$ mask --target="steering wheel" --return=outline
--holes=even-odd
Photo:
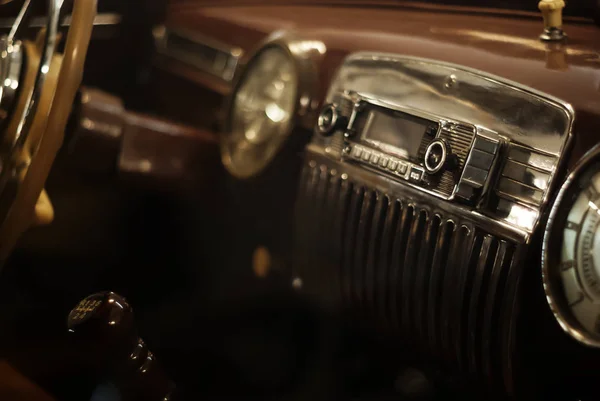
[[[0,37],[0,264],[5,261],[22,233],[32,225],[49,223],[53,220],[54,212],[44,186],[55,157],[62,144],[67,120],[83,75],[84,63],[96,13],[96,0],[74,0],[71,21],[63,53],[59,55],[57,48],[61,37],[58,30],[64,0],[47,0],[47,24],[39,32],[35,41],[22,39],[32,12],[32,0],[24,0],[23,5],[9,33]]]

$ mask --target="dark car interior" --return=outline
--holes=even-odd
[[[569,1],[562,14],[564,26],[550,26],[556,6],[518,1],[403,1],[97,0],[0,0],[0,85],[0,164],[0,398],[10,400],[178,401],[183,400],[595,400],[600,372],[600,325],[586,322],[575,306],[582,301],[591,315],[599,311],[594,289],[600,273],[591,260],[597,253],[594,186],[588,191],[590,212],[578,223],[563,208],[581,203],[577,189],[595,181],[600,139],[600,2]],[[568,234],[558,235],[562,226],[582,233],[572,245],[586,255],[564,261]],[[562,301],[570,286],[561,273],[576,268],[581,301]],[[21,141],[35,141],[39,117],[44,135],[22,155],[14,150]],[[13,45],[23,50],[15,77],[9,76]],[[22,110],[20,98],[26,99],[20,127],[10,120]],[[44,49],[54,50],[49,60],[44,72]],[[3,96],[14,96],[18,102],[5,107]]]

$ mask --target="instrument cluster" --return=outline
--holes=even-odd
[[[322,42],[297,38],[293,34],[277,32],[265,40],[238,68],[235,75],[233,94],[229,97],[228,114],[225,129],[221,137],[221,155],[223,163],[230,174],[238,179],[250,179],[263,174],[265,169],[270,166],[278,155],[287,153],[283,151],[296,127],[312,128],[316,110],[318,85],[317,80],[318,64],[326,49]]]
[[[565,182],[555,202],[545,234],[543,258],[543,279],[548,302],[557,320],[564,331],[583,344],[600,348],[600,147],[596,147],[586,155]]]

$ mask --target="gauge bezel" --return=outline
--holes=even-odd
[[[302,38],[289,31],[279,31],[272,34],[257,47],[254,51],[249,53],[241,60],[233,81],[233,89],[226,102],[226,116],[224,124],[224,131],[220,137],[220,150],[222,162],[228,172],[237,179],[248,179],[260,175],[276,159],[277,155],[289,140],[296,127],[302,127],[311,130],[315,123],[319,108],[319,95],[320,91],[318,75],[320,63],[326,52],[325,45],[319,41]],[[231,130],[233,110],[237,93],[244,82],[253,64],[263,52],[272,48],[277,48],[283,51],[292,62],[294,67],[297,83],[295,98],[295,104],[291,120],[285,137],[281,142],[273,156],[259,168],[248,173],[236,167],[232,162],[226,142],[226,138]]]
[[[542,246],[542,279],[547,302],[555,318],[564,332],[580,343],[595,348],[600,348],[600,336],[595,336],[583,328],[572,315],[565,301],[562,285],[557,268],[560,262],[560,254],[562,247],[564,224],[570,211],[578,196],[585,189],[580,185],[588,173],[590,178],[596,173],[600,172],[600,143],[584,155],[563,183],[553,204],[544,235]]]

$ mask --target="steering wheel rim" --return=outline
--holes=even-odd
[[[63,0],[48,0],[48,22],[38,38],[38,45],[18,39],[29,16],[31,0],[26,0],[9,34],[4,38],[7,48],[24,52],[22,57],[26,62],[21,71],[17,94],[0,143],[0,263],[6,260],[21,234],[34,223],[47,223],[53,219],[52,207],[43,188],[51,167],[63,140],[64,131],[75,96],[82,79],[84,63],[96,13],[96,0],[75,0],[72,12],[72,22],[66,38],[65,50],[62,55],[56,53],[60,12],[63,5]]]

